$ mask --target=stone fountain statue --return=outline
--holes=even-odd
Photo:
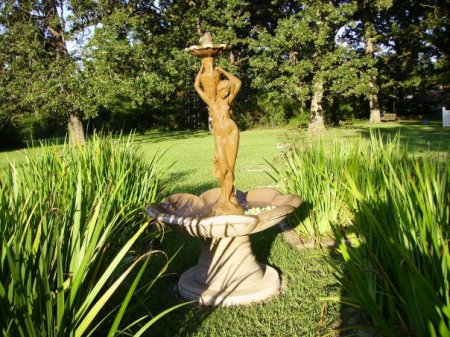
[[[220,181],[221,192],[219,200],[214,209],[214,215],[233,214],[243,214],[244,210],[239,204],[235,196],[234,181],[234,170],[239,144],[239,132],[237,127],[231,116],[232,112],[230,106],[237,94],[241,86],[241,81],[235,76],[219,67],[214,67],[212,56],[202,57],[201,66],[195,81],[195,89],[204,102],[208,105],[208,109],[212,122],[214,133],[215,144],[214,175]],[[208,45],[214,46],[210,34],[206,33],[202,38],[203,46]],[[196,53],[200,49],[195,49]]]
[[[189,269],[181,275],[178,284],[178,291],[184,298],[196,300],[203,305],[236,305],[263,302],[278,294],[280,290],[280,277],[274,268],[257,262],[251,248],[250,235],[259,232],[277,224],[301,204],[300,197],[292,195],[284,195],[274,189],[260,188],[244,193],[234,188],[234,170],[239,144],[239,131],[232,117],[231,105],[241,86],[241,81],[235,76],[223,69],[214,65],[214,58],[229,47],[224,44],[213,44],[210,33],[205,33],[200,40],[201,45],[188,47],[187,51],[201,59],[201,66],[195,80],[195,90],[207,105],[212,122],[215,143],[214,174],[219,181],[220,187],[205,192],[199,196],[185,193],[180,193],[169,196],[160,204],[152,204],[146,209],[149,215],[172,228],[188,235],[201,238],[202,249],[197,265]]]

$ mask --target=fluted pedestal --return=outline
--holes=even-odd
[[[252,251],[249,236],[214,239],[202,239],[201,254],[197,265],[189,269],[181,275],[178,285],[178,291],[185,299],[196,300],[201,304],[217,306],[218,305],[226,306],[248,304],[263,302],[280,293],[280,279],[277,271],[273,268],[264,264],[258,263]]]

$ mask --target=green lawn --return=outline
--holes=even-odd
[[[378,130],[381,134],[392,137],[398,134],[402,143],[407,144],[408,148],[411,153],[425,153],[430,151],[434,152],[447,151],[450,147],[450,128],[443,128],[441,121],[430,121],[425,125],[423,121],[415,120],[401,120],[394,122],[388,122],[377,125],[372,125],[365,123],[356,123],[345,128],[338,128],[330,129],[326,132],[333,137],[339,137],[343,138],[355,136],[369,137],[371,130]]]
[[[333,329],[339,326],[341,319],[340,305],[322,299],[327,297],[338,296],[341,291],[324,259],[328,252],[315,249],[297,251],[288,246],[282,239],[276,227],[253,236],[253,248],[259,261],[272,265],[280,272],[282,279],[282,296],[272,299],[269,303],[243,307],[223,308],[210,308],[191,305],[177,310],[164,317],[153,326],[148,336],[168,337],[175,336],[198,336],[211,337],[234,336],[238,337],[261,336],[316,336],[331,332],[333,337]],[[179,247],[184,246],[170,266],[168,275],[162,278],[155,286],[153,300],[148,305],[149,310],[154,313],[183,301],[176,293],[176,283],[181,272],[196,264],[199,253],[199,244],[197,240],[173,232],[166,235],[163,250],[170,255]]]
[[[0,168],[3,168],[7,166],[9,161],[11,161],[17,163],[19,163],[26,159],[25,158],[27,154],[32,154],[33,149],[23,149],[19,150],[15,150],[5,151],[0,153]]]
[[[175,182],[178,176],[183,191],[202,191],[199,181],[206,184],[206,189],[216,181],[212,178],[213,137],[204,131],[175,131],[170,132],[152,131],[136,138],[141,143],[143,151],[150,157],[156,151],[170,150],[166,158],[168,163],[177,163],[172,173]],[[344,127],[326,129],[325,137],[345,139],[358,136],[369,137],[370,130],[378,130],[383,134],[393,136],[399,132],[402,141],[407,143],[411,153],[424,153],[430,151],[440,151],[447,150],[450,146],[450,128],[444,130],[440,121],[429,121],[429,125],[424,125],[423,121],[413,120],[402,120],[395,122],[383,123],[379,125],[372,125],[362,122]],[[264,159],[271,161],[278,156],[277,144],[285,142],[292,133],[304,133],[304,129],[293,130],[277,129],[266,129],[241,132],[240,148],[236,168],[236,185],[243,189],[273,183],[261,170],[268,167]],[[35,150],[22,149],[0,152],[0,168],[7,165],[8,159],[19,163],[24,160],[27,153],[33,155]],[[199,161],[206,164],[198,165]],[[211,179],[205,182],[207,177]]]
[[[275,267],[280,271],[283,284],[283,294],[266,304],[237,308],[204,308],[191,305],[170,314],[156,323],[151,332],[150,336],[314,336],[326,334],[340,335],[333,331],[352,317],[343,318],[344,309],[339,305],[323,298],[339,296],[341,291],[337,285],[325,260],[330,251],[315,249],[297,251],[288,246],[281,238],[276,227],[253,237],[253,246],[258,259]],[[163,141],[158,137],[158,133],[152,132],[141,139],[142,148],[149,156],[156,150],[170,149],[166,156],[169,163],[176,159],[170,177],[174,192],[188,192],[197,194],[217,185],[212,173],[211,167],[213,155],[213,136],[200,132],[191,134],[178,133],[171,136],[165,135]],[[304,130],[290,131],[281,129],[245,131],[241,133],[240,150],[236,167],[236,187],[243,190],[259,186],[275,185],[275,182],[263,171],[271,169],[265,160],[272,163],[277,161],[280,151],[277,145],[285,143],[296,132],[304,133]],[[394,136],[398,131],[402,141],[407,141],[412,153],[423,153],[445,149],[450,143],[450,130],[442,129],[438,123],[424,125],[420,122],[402,121],[374,127],[366,124],[328,130],[324,136],[331,139],[336,138],[369,137],[371,129],[379,129],[382,134]],[[197,240],[177,233],[169,233],[164,240],[164,251],[171,255],[181,246],[183,247],[169,268],[169,275],[165,277],[156,285],[154,302],[149,303],[149,308],[153,313],[182,301],[176,293],[176,283],[180,274],[196,263],[199,253],[199,244]]]

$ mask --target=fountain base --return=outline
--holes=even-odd
[[[251,282],[242,289],[213,289],[206,285],[202,285],[195,280],[196,267],[192,267],[181,275],[178,285],[178,291],[183,298],[196,301],[201,305],[214,306],[224,306],[247,305],[266,302],[280,293],[280,279],[277,271],[272,267],[265,265],[260,265],[264,271],[264,275],[260,280]]]
[[[200,305],[222,306],[243,305],[264,302],[280,293],[280,279],[277,271],[272,267],[258,263],[252,251],[249,235],[239,237],[202,239],[202,245],[201,254],[197,265],[189,269],[181,275],[178,285],[178,291],[184,298],[198,301]]]

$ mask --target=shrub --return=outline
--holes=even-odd
[[[109,332],[108,337],[117,332],[126,309],[153,252],[138,252],[137,240],[149,240],[157,235],[157,230],[149,230],[149,221],[141,211],[143,204],[155,200],[161,188],[161,173],[157,169],[157,156],[150,164],[143,161],[133,145],[133,137],[127,139],[110,137],[104,140],[95,135],[93,140],[82,148],[62,147],[42,147],[41,152],[19,167],[10,162],[9,168],[0,174],[0,242],[1,246],[0,267],[0,325],[3,336],[82,336],[97,330]],[[141,265],[118,307],[107,312],[105,305],[130,273],[137,265]],[[144,329],[149,327],[141,320]],[[105,320],[111,325],[105,327]]]

